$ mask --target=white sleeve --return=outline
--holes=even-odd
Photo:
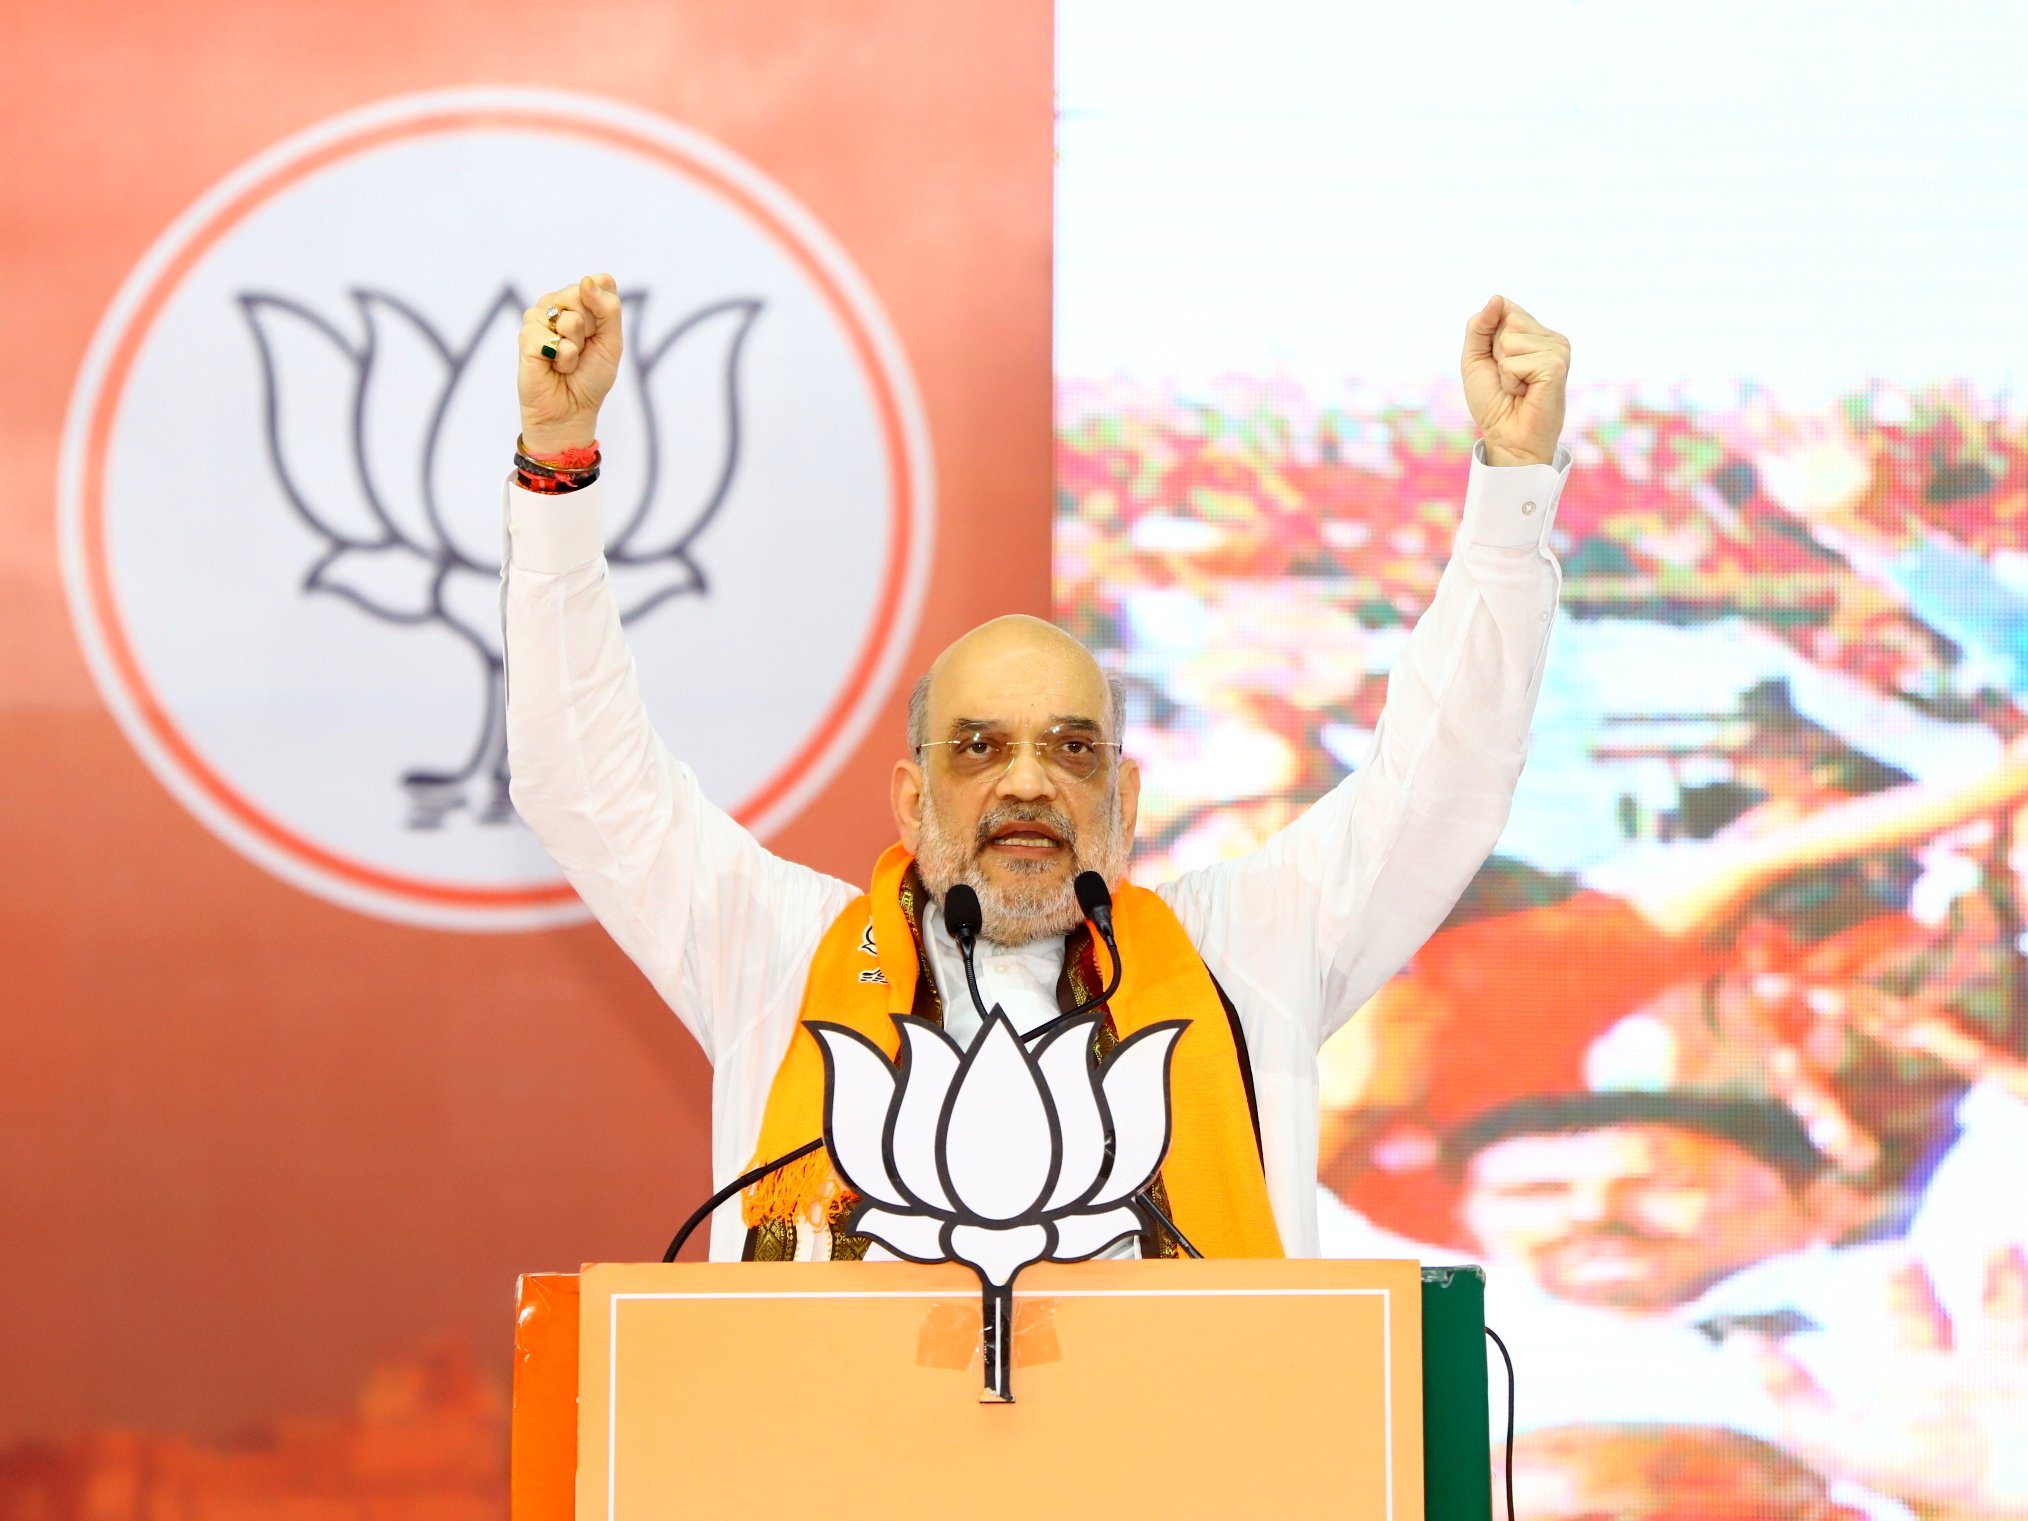
[[[1524,758],[1561,578],[1547,539],[1571,460],[1561,448],[1553,465],[1489,468],[1475,449],[1456,546],[1436,592],[1389,677],[1386,705],[1367,762],[1257,851],[1183,876],[1162,890],[1216,975],[1256,1020],[1272,1011],[1301,1027],[1283,1032],[1292,1044],[1315,1049],[1394,973],[1436,928],[1495,844],[1507,818]]]
[[[856,891],[846,883],[776,857],[705,797],[693,773],[664,748],[645,711],[603,555],[600,485],[556,496],[526,492],[510,482],[506,487],[502,606],[507,667],[507,736],[515,807],[591,910],[717,1062],[761,1021],[793,1017],[816,943]]]

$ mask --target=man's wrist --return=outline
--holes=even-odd
[[[1549,457],[1539,457],[1497,447],[1489,441],[1484,446],[1484,457],[1486,465],[1497,468],[1523,467],[1553,463],[1553,454]]]
[[[593,447],[596,437],[595,423],[583,427],[535,428],[522,428],[521,444],[529,455],[546,458]]]

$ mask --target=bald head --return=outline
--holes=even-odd
[[[933,899],[961,881],[979,893],[986,939],[1013,946],[1065,934],[1083,921],[1072,883],[1080,872],[1095,871],[1110,885],[1122,881],[1131,850],[1139,788],[1138,767],[1117,751],[1120,702],[1090,652],[1063,631],[1038,618],[1016,615],[994,619],[966,633],[936,659],[912,696],[909,719],[910,756],[895,763],[890,796],[897,827]]]
[[[1025,614],[1010,614],[984,622],[958,638],[938,656],[913,689],[908,710],[908,742],[911,753],[919,752],[924,743],[969,720],[1006,720],[1014,715],[1005,710],[1020,704],[1048,714],[1047,723],[1075,717],[1097,721],[1109,738],[1117,740],[1121,712],[1120,691],[1105,676],[1094,657],[1080,642],[1053,624]]]

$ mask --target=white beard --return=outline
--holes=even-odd
[[[1087,870],[1099,873],[1109,887],[1123,878],[1132,848],[1122,826],[1116,777],[1090,841],[1082,840],[1068,816],[1048,805],[1005,804],[988,811],[981,819],[971,842],[961,841],[936,810],[933,793],[925,787],[916,863],[925,886],[939,902],[951,887],[963,882],[977,891],[982,909],[984,938],[1009,947],[1067,935],[1085,920],[1072,886],[1077,875]],[[1036,878],[1004,887],[989,884],[979,859],[992,832],[1012,822],[1044,823],[1059,834],[1072,857],[1072,870],[1058,882],[1045,880],[1049,862],[1009,861],[1012,870]]]

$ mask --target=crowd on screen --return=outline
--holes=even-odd
[[[2028,1102],[2028,974],[2021,907],[2028,818],[2028,418],[1952,388],[1912,394],[1878,386],[1827,412],[1789,413],[1750,387],[1724,407],[1599,394],[1575,400],[1568,442],[1579,464],[1556,525],[1565,601],[1530,769],[1509,835],[1438,935],[1325,1052],[1326,1250],[1485,1263],[1489,1318],[1515,1350],[1528,1516],[2028,1516]],[[1150,881],[1253,846],[1358,765],[1380,711],[1387,667],[1444,566],[1472,434],[1440,399],[1357,394],[1326,407],[1290,383],[1232,380],[1197,395],[1066,384],[1059,389],[1059,614],[1128,685],[1128,743],[1147,775],[1137,876]]]

